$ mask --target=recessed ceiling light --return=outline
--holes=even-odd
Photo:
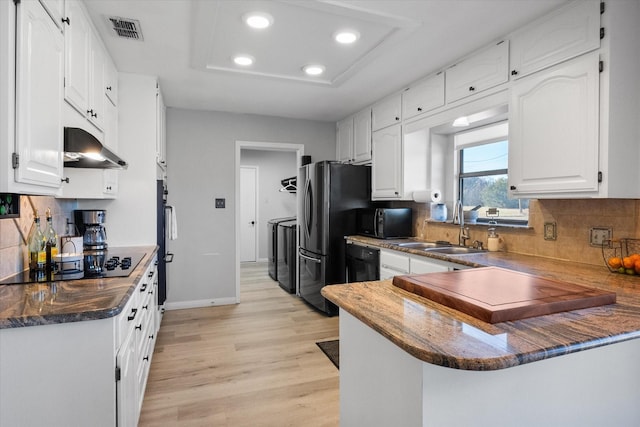
[[[259,29],[263,29],[268,27],[273,24],[273,17],[269,14],[261,12],[253,12],[244,15],[243,19],[246,24],[252,28]]]
[[[235,64],[242,66],[249,66],[253,64],[254,62],[254,58],[249,55],[238,55],[232,58]]]
[[[325,71],[325,67],[321,65],[313,64],[311,65],[307,65],[303,67],[303,71],[307,74],[311,76],[316,76],[320,75]]]
[[[353,43],[359,39],[360,35],[357,31],[351,30],[343,30],[345,31],[340,31],[334,34],[334,38],[338,43],[345,44],[349,44]]]

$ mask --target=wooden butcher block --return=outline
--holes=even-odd
[[[437,273],[393,277],[393,285],[489,323],[496,323],[615,303],[617,294],[560,281],[543,278],[528,274],[495,267],[480,268]]]

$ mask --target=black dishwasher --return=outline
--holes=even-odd
[[[346,275],[348,283],[367,281],[374,281],[379,280],[380,275],[379,270],[379,257],[380,251],[377,249],[348,243],[346,250]]]

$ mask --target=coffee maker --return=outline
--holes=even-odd
[[[103,273],[105,262],[107,258],[107,237],[105,225],[106,215],[106,210],[74,210],[74,216],[75,222],[79,232],[83,237],[84,270],[85,276],[99,276]]]

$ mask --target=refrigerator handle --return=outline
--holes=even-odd
[[[308,237],[310,237],[312,227],[313,217],[313,194],[310,180],[307,180],[305,188],[305,210],[304,214],[305,218],[305,231]]]
[[[299,256],[304,259],[320,264],[321,262],[321,260],[316,258],[310,257],[301,253],[299,253]]]
[[[171,263],[173,260],[174,255],[175,254],[167,252],[169,253],[166,253],[164,258],[166,263]]]

